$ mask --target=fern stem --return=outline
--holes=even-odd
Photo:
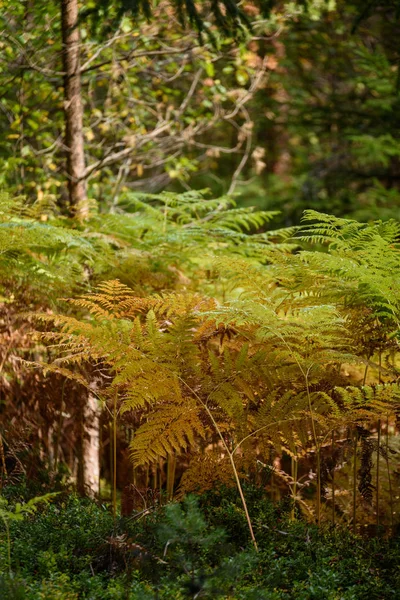
[[[364,372],[363,383],[362,385],[365,386],[366,384],[366,380],[369,366],[367,362]]]
[[[335,525],[335,472],[335,462],[333,462],[332,473],[332,524]],[[332,431],[332,457],[334,456],[334,452],[335,436],[334,431]]]
[[[252,541],[256,552],[258,552],[258,547],[256,539],[254,533],[250,516],[248,510],[247,505],[238,473],[233,456],[229,451],[229,457],[234,474],[238,490],[240,495],[249,529]]]
[[[258,547],[246,501],[236,466],[234,459],[234,454],[238,446],[237,446],[231,451],[230,451],[219,427],[206,402],[204,402],[201,398],[183,379],[179,377],[180,380],[191,392],[196,397],[207,413],[222,443],[224,448],[228,455],[232,468],[239,493],[241,499],[247,522],[254,549],[258,552]]]
[[[379,418],[377,427],[378,427],[377,451],[377,455],[376,478],[376,516],[377,532],[379,536],[380,522],[380,506],[379,502],[380,484],[380,453],[381,431],[381,421]]]
[[[113,412],[113,499],[112,503],[113,507],[113,513],[114,519],[116,518],[117,502],[117,392],[116,390],[114,395]]]
[[[392,534],[393,532],[394,517],[393,506],[393,496],[392,483],[390,471],[389,456],[389,416],[387,416],[386,422],[387,426],[386,429],[386,462],[388,478],[389,486],[390,505],[391,523]]]
[[[298,468],[298,464],[297,455],[291,457],[291,467],[293,483],[293,487],[292,494],[293,498],[292,499],[291,520],[295,520],[296,496],[297,498],[297,486]]]
[[[356,511],[357,489],[357,434],[357,430],[355,430],[354,439],[354,453],[353,476],[353,533],[356,534]]]
[[[160,507],[162,503],[162,496],[163,476],[162,478],[163,472],[163,465],[164,467],[161,457],[159,460],[159,497],[160,495],[159,501]]]
[[[64,394],[65,390],[66,379],[64,379],[62,387],[61,396],[60,409],[59,420],[56,435],[54,453],[54,466],[53,470],[55,475],[57,473],[60,444],[63,421]]]
[[[380,474],[380,454],[381,432],[381,421],[379,418],[377,426],[378,430],[377,445],[377,457],[376,480],[376,517],[377,531],[378,537],[380,534],[380,505],[379,501],[380,485],[380,480],[379,482]],[[381,385],[382,382],[382,371],[381,373],[382,365],[382,351],[383,350],[379,349],[379,373],[378,380]]]
[[[109,443],[109,455],[110,475],[110,487],[112,487],[113,477],[113,445],[112,426],[112,422],[110,419],[108,423]]]
[[[305,374],[302,368],[301,370],[305,377],[307,396],[310,415],[315,447],[316,448],[317,470],[317,508],[316,506],[317,514],[317,524],[320,525],[321,517],[321,471],[320,450],[320,446],[318,440],[317,434],[310,393],[308,375],[309,375],[310,367]]]
[[[236,466],[234,459],[234,455],[235,449],[231,452],[228,447],[218,425],[215,420],[210,410],[206,404],[203,404],[208,414],[212,421],[229,457],[236,482],[237,486],[244,510],[249,529],[250,535],[256,552],[258,552],[258,547],[256,539],[254,533],[251,519],[249,513],[246,501]]]
[[[0,454],[1,458],[2,470],[1,484],[0,491],[3,487],[3,477],[7,478],[8,476],[5,458],[4,446],[2,433],[0,433]]]
[[[153,486],[152,486],[154,491],[156,491],[157,487],[157,463],[154,463],[153,468]]]
[[[320,525],[321,521],[321,462],[320,451],[318,447],[316,452],[317,464],[317,524]]]
[[[173,499],[174,491],[175,472],[176,468],[176,457],[172,454],[168,456],[167,469],[167,500],[170,501]]]

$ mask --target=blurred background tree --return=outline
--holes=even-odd
[[[60,3],[30,2],[19,3],[4,2],[1,9],[2,51],[0,74],[2,92],[0,102],[2,139],[0,147],[1,184],[11,192],[22,193],[34,199],[50,194],[64,208],[73,207],[84,201],[83,213],[88,213],[91,198],[102,204],[105,209],[112,208],[121,190],[133,188],[157,192],[174,180],[179,180],[185,188],[192,173],[215,164],[218,154],[249,153],[252,122],[246,107],[258,89],[264,85],[265,61],[249,49],[250,36],[244,29],[239,41],[229,36],[230,24],[236,29],[235,20],[218,24],[202,45],[199,36],[200,20],[194,28],[184,29],[173,9],[168,3],[161,3],[154,9],[151,21],[139,16],[108,15],[111,24],[106,33],[107,18],[103,16],[100,33],[93,18],[79,21],[76,0],[64,0]]]
[[[243,5],[244,18],[228,19],[219,23],[208,4],[200,5],[198,21],[193,15],[186,29],[174,3],[158,3],[148,21],[145,5],[103,3],[86,11],[80,23],[80,72],[83,110],[81,177],[90,202],[98,202],[103,210],[113,210],[121,195],[132,189],[153,192],[210,187],[215,195],[237,193],[241,204],[282,211],[282,224],[295,224],[306,207],[366,220],[396,215],[399,202],[399,49],[400,25],[395,3],[373,1],[365,9],[360,1],[312,2],[272,3],[265,7],[252,2]],[[69,107],[65,92],[61,12],[59,3],[5,1],[1,10],[0,184],[13,193],[24,194],[33,199],[51,195],[64,210],[71,202],[71,177],[65,133]],[[199,28],[211,32],[199,40]]]
[[[268,82],[268,92],[260,91],[254,101],[257,106],[254,139],[253,163],[247,170],[248,181],[241,189],[244,204],[257,202],[262,208],[283,210],[282,221],[286,224],[297,223],[306,207],[365,220],[398,217],[400,170],[399,72],[400,48],[400,25],[395,3],[369,3],[370,11],[364,11],[360,2],[344,2],[340,0],[317,15],[310,10],[294,18],[275,44],[277,64]]]

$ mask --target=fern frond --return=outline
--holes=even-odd
[[[184,472],[178,490],[178,498],[189,493],[202,493],[209,490],[215,489],[221,485],[229,487],[233,487],[235,482],[231,466],[227,456],[221,456],[220,452],[214,450],[191,456],[188,468]],[[239,467],[239,477],[244,475]]]
[[[130,445],[130,450],[134,464],[139,465],[147,464],[161,457],[165,458],[170,454],[174,453],[178,454],[186,450],[190,447],[194,447],[197,439],[205,437],[205,431],[199,415],[199,409],[195,401],[186,398],[182,403],[174,404],[164,403],[158,407],[157,411],[152,412],[147,416],[146,421],[138,429],[133,440]]]

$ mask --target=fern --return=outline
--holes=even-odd
[[[326,293],[333,294],[332,284],[336,286],[336,298],[342,296],[347,303],[358,306],[362,304],[371,309],[373,315],[382,322],[391,321],[397,332],[399,326],[400,312],[400,224],[394,221],[378,222],[372,225],[368,225],[317,213],[313,211],[306,211],[304,220],[312,223],[303,227],[299,233],[300,239],[313,243],[323,243],[328,245],[329,253],[315,252],[303,252],[302,257],[310,270],[325,276],[331,277],[331,284],[326,286]]]
[[[283,234],[278,242],[264,233],[247,234],[266,223],[268,216],[253,217],[251,211],[225,210],[228,200],[210,201],[193,191],[179,198],[172,194],[128,200],[133,212],[120,236],[127,243],[134,232],[139,233],[136,251],[180,265],[190,277],[184,282],[152,294],[140,293],[116,278],[102,283],[94,290],[68,302],[76,315],[43,316],[43,323],[53,322],[58,329],[42,335],[59,355],[48,368],[69,370],[84,378],[84,365],[90,361],[103,373],[103,385],[99,393],[110,408],[114,400],[120,419],[131,417],[136,426],[129,450],[136,467],[178,457],[189,468],[182,482],[182,490],[192,490],[197,477],[204,490],[204,482],[214,465],[213,482],[221,471],[221,480],[235,479],[240,489],[240,478],[252,477],[259,461],[268,464],[272,452],[291,455],[296,462],[306,458],[315,461],[317,476],[317,519],[321,516],[320,501],[328,502],[324,451],[334,432],[371,428],[376,420],[396,414],[400,400],[396,368],[384,354],[397,350],[399,306],[399,229],[393,223],[368,225],[310,212],[294,243],[326,244],[329,251],[294,249]],[[105,218],[101,234],[111,238],[122,214]],[[362,494],[369,496],[367,449],[365,441]],[[367,385],[367,370],[378,372],[378,382]],[[205,239],[213,246],[209,257],[204,256]],[[199,288],[212,291],[212,297],[199,292]],[[206,271],[210,269],[216,275],[207,279]],[[358,373],[349,379],[348,370]]]
[[[156,411],[152,411],[147,417],[145,422],[138,429],[130,446],[131,453],[134,464],[142,465],[150,462],[157,461],[160,457],[165,458],[169,455],[182,452],[190,448],[195,448],[197,440],[205,437],[205,430],[198,413],[198,407],[193,400],[189,399],[180,403],[172,403],[164,402]]]
[[[78,232],[63,226],[58,220],[47,220],[47,213],[42,205],[29,207],[25,205],[22,199],[12,199],[3,193],[0,197],[0,282],[4,291],[13,280],[43,291],[46,284],[48,294],[50,285],[56,295],[64,290],[70,293],[72,289],[79,287],[79,282],[84,279],[83,274],[84,267],[95,260],[96,249]],[[45,220],[37,219],[37,210],[41,213]]]

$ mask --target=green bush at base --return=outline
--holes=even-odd
[[[8,569],[6,534],[2,531],[0,539],[0,598],[6,600],[183,600],[188,598],[254,600],[385,600],[400,598],[400,550],[398,538],[387,539],[356,537],[344,530],[320,529],[303,521],[289,522],[290,507],[284,503],[276,505],[263,497],[262,490],[248,489],[247,496],[260,550],[257,555],[249,543],[245,518],[238,499],[233,491],[211,492],[199,497],[190,496],[180,503],[169,504],[142,518],[118,518],[115,522],[107,507],[73,496],[59,497],[22,521],[10,522],[11,548],[11,574]]]

